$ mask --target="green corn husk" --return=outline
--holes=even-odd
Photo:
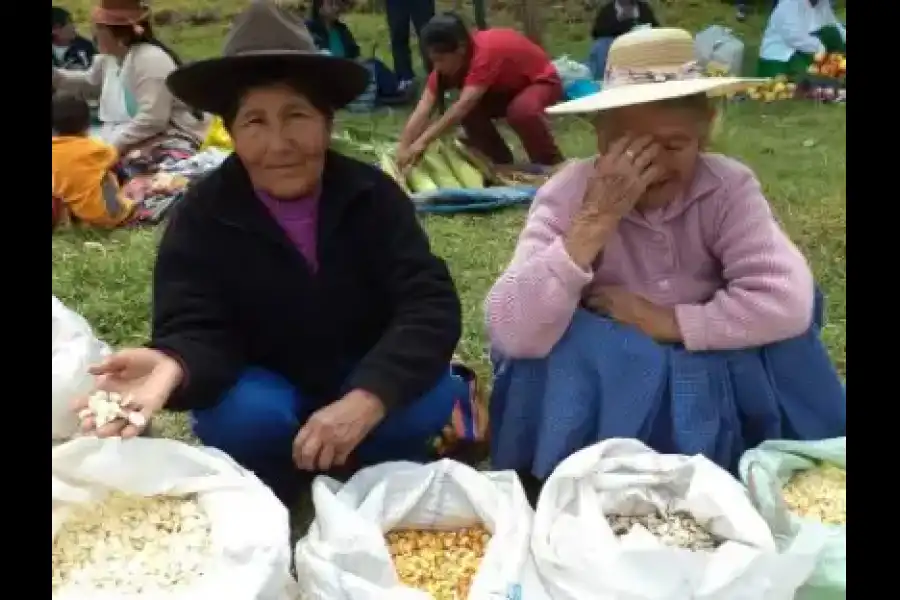
[[[436,147],[432,147],[422,156],[422,164],[436,185],[441,189],[458,189],[463,187],[454,175],[450,167]]]
[[[452,145],[439,141],[437,149],[444,157],[446,162],[456,178],[464,189],[482,189],[486,186],[483,174],[474,166]]]
[[[422,166],[415,166],[408,172],[407,179],[411,191],[415,193],[430,192],[438,190],[438,185],[432,179]]]

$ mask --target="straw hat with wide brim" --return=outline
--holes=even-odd
[[[237,17],[226,39],[221,57],[196,62],[182,66],[169,75],[166,82],[171,93],[191,107],[215,114],[222,114],[244,88],[248,77],[253,77],[254,71],[280,65],[279,72],[296,73],[296,78],[308,81],[310,86],[315,86],[322,98],[334,109],[343,107],[364,92],[371,76],[365,67],[355,62],[321,53],[316,47],[312,37],[304,25],[278,5],[275,0],[253,0],[249,7]]]
[[[652,28],[636,30],[618,37],[610,47],[601,91],[587,96],[555,105],[547,109],[547,114],[566,114],[593,113],[621,107],[701,94],[718,96],[742,90],[767,80],[735,77],[707,77],[696,60],[693,37],[685,30],[674,28]]]

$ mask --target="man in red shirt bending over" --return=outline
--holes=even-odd
[[[469,145],[480,151],[497,164],[512,164],[512,153],[493,124],[494,119],[503,118],[519,137],[532,164],[553,165],[563,161],[544,113],[546,108],[562,100],[563,92],[560,78],[549,57],[543,49],[518,32],[510,29],[490,29],[470,34],[462,20],[456,14],[446,13],[433,17],[422,31],[421,42],[434,66],[422,96],[401,135],[397,152],[397,164],[402,170],[417,162],[430,144],[458,125],[462,125]],[[461,89],[458,100],[435,121],[430,120],[435,108],[443,109],[444,96],[447,89]]]

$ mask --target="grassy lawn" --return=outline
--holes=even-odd
[[[820,106],[802,101],[777,104],[740,103],[729,106],[716,149],[745,161],[758,173],[772,204],[787,231],[808,256],[827,299],[827,324],[824,334],[831,353],[842,372],[846,374],[846,109],[841,106]],[[123,231],[110,234],[71,232],[55,235],[52,244],[52,290],[62,301],[85,316],[105,340],[116,345],[139,344],[147,340],[149,325],[150,279],[157,241],[156,231]],[[425,224],[437,253],[448,261],[463,299],[465,332],[458,352],[486,378],[488,374],[481,304],[487,290],[508,261],[526,213],[523,208],[487,215],[425,218]],[[764,23],[761,13],[741,25],[734,22],[732,5],[715,0],[672,0],[664,4],[656,3],[661,22],[697,31],[707,24],[722,23],[735,28],[747,44],[748,63],[754,54]],[[581,0],[561,0],[545,11],[544,43],[555,57],[565,54],[581,59],[588,53],[590,14],[585,14]],[[186,58],[198,58],[217,54],[228,22],[197,27],[175,26],[160,28],[160,37],[171,44]],[[348,130],[356,138],[396,139],[406,114],[401,111],[387,111],[365,116],[340,116],[337,128]],[[389,60],[385,16],[377,14],[353,14],[347,19],[363,48]],[[586,122],[573,118],[556,121],[555,128],[564,151],[568,157],[589,156],[596,144]],[[236,0],[154,0],[155,8],[188,12],[211,7],[224,16],[234,14],[245,2]],[[491,25],[516,25],[515,15],[504,8],[511,2],[489,0]],[[161,434],[187,440],[185,420],[177,414],[161,419]],[[61,1],[83,20],[92,0]]]

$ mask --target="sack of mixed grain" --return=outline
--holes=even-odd
[[[752,505],[741,483],[703,456],[663,455],[632,439],[609,439],[570,455],[551,473],[538,500],[532,536],[532,550],[539,574],[552,598],[563,600],[790,600],[811,571],[821,543],[809,538],[805,547],[793,546],[789,552],[779,552],[767,525]]]

